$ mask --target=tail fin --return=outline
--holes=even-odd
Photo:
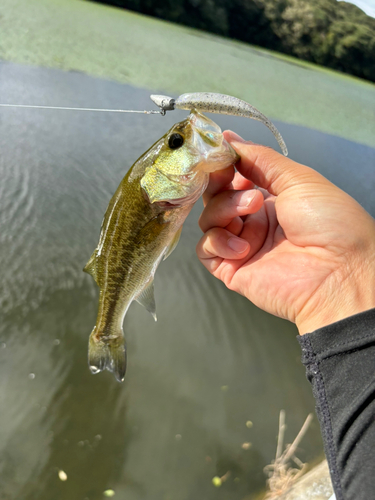
[[[97,337],[95,327],[90,336],[89,343],[88,360],[90,369],[93,374],[96,374],[106,369],[114,374],[114,375],[119,382],[123,381],[125,377],[127,360],[124,338],[122,334],[116,338],[103,340]]]

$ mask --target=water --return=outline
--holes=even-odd
[[[304,374],[294,326],[261,311],[210,276],[196,258],[194,248],[201,234],[196,222],[202,207],[199,201],[186,222],[178,249],[158,269],[155,281],[158,323],[138,304],[132,305],[124,324],[128,345],[128,371],[124,384],[117,383],[109,372],[92,376],[87,365],[87,340],[96,318],[98,290],[92,278],[81,271],[97,243],[101,221],[110,197],[131,164],[174,123],[187,115],[177,111],[161,116],[93,114],[64,111],[1,109],[0,114],[0,276],[0,411],[0,500],[93,500],[105,498],[103,492],[112,488],[116,498],[130,500],[253,499],[265,486],[264,466],[271,461],[275,453],[279,410],[287,410],[287,441],[292,440],[315,405]],[[161,90],[142,90],[77,74],[0,63],[0,92],[2,102],[115,108],[152,109],[148,95]],[[340,138],[277,122],[293,158],[314,167],[359,200],[368,211],[375,215],[374,178],[375,150]],[[214,116],[222,128],[230,128],[255,141],[278,147],[271,133],[259,123],[243,119]],[[323,454],[317,419],[303,441],[299,455],[302,460],[313,461]],[[212,478],[232,472],[220,489],[212,486]],[[249,449],[243,449],[241,444],[251,442]]]

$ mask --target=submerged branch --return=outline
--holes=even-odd
[[[265,496],[265,500],[270,500],[275,499],[282,495],[293,486],[296,482],[306,471],[307,465],[300,461],[295,455],[296,451],[310,424],[313,418],[313,414],[309,414],[302,427],[292,444],[286,446],[286,449],[283,451],[284,436],[286,427],[285,422],[285,411],[281,409],[279,420],[279,429],[277,447],[275,461],[264,469],[269,478],[267,482],[269,490]],[[290,461],[293,461],[297,466],[297,468],[291,466]]]

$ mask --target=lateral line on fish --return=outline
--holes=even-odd
[[[60,110],[81,111],[102,112],[125,113],[153,114],[158,114],[165,115],[165,110],[161,109],[162,110],[133,110],[115,109],[93,108],[64,107],[60,106],[33,105],[15,104],[10,104],[0,103],[0,107],[30,108],[37,109],[47,109]]]

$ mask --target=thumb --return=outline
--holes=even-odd
[[[226,139],[240,156],[240,160],[236,165],[236,169],[246,178],[251,180],[258,186],[265,189],[273,195],[278,195],[287,189],[293,186],[308,183],[318,183],[331,184],[328,180],[320,174],[311,168],[293,161],[270,148],[245,141],[235,133],[227,131],[225,134]]]
[[[227,130],[223,132],[223,134],[226,140],[231,143],[232,142],[239,142],[243,143],[254,144],[253,142],[249,141],[248,142],[240,136],[234,132],[230,130]]]

